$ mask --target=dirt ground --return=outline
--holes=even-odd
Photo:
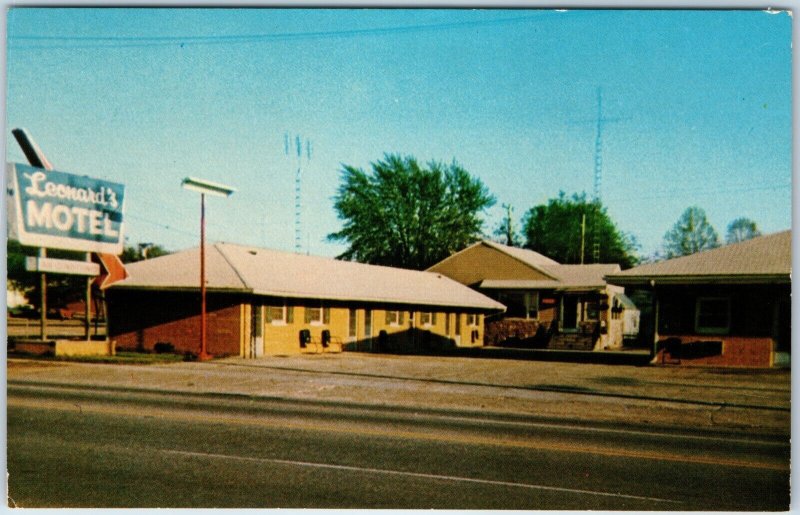
[[[50,337],[79,337],[85,335],[85,331],[84,320],[78,319],[62,320],[48,319],[47,324],[47,335]],[[14,337],[39,337],[40,333],[40,324],[39,319],[15,318],[7,318],[6,325],[7,336]],[[105,323],[100,323],[96,328],[93,321],[91,328],[91,334],[105,335]]]
[[[404,356],[356,353],[267,357],[254,360],[230,358],[201,363],[192,362],[151,365],[110,365],[10,359],[8,363],[8,381],[107,386],[221,394],[231,394],[368,405],[399,406],[467,412],[491,412],[590,422],[756,432],[788,435],[790,431],[791,377],[790,370],[756,370],[606,365],[463,357]]]

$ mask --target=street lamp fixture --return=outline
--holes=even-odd
[[[190,177],[188,177],[182,180],[182,185],[185,189],[207,194],[218,196],[227,197],[234,193],[236,189],[225,185],[201,179]]]
[[[201,317],[201,334],[200,351],[197,358],[202,361],[210,359],[212,357],[207,351],[206,295],[205,262],[205,194],[217,196],[228,197],[236,191],[234,188],[217,183],[197,178],[187,177],[182,181],[182,185],[185,189],[201,193],[201,219],[200,264]]]

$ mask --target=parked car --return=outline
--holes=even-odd
[[[28,305],[21,305],[17,306],[8,308],[7,313],[8,317],[21,318],[33,319],[38,317],[38,310],[32,306]]]
[[[50,319],[64,320],[73,319],[73,312],[66,308],[51,308],[53,309],[48,309],[48,313],[47,317]]]

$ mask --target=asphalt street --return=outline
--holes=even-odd
[[[789,437],[757,432],[563,421],[528,414],[405,405],[384,406],[316,399],[280,398],[213,392],[162,391],[125,386],[48,384],[44,381],[10,381],[8,387],[8,458],[10,506],[26,507],[218,507],[484,509],[701,510],[786,510],[789,505]],[[125,367],[131,375],[146,368]]]

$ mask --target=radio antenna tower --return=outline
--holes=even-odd
[[[603,148],[603,131],[606,124],[610,122],[620,122],[628,118],[612,118],[604,117],[602,103],[602,87],[597,87],[597,108],[596,129],[593,190],[592,203],[595,207],[596,211],[592,219],[592,255],[594,264],[600,262],[600,255],[601,241],[599,228],[601,203],[603,162],[602,152]]]
[[[594,263],[598,263],[600,259],[599,213],[601,202],[602,170],[602,132],[604,120],[602,114],[602,91],[599,86],[597,89],[597,116],[594,165],[593,204],[596,210],[593,217],[592,225],[593,239],[592,254]]]
[[[592,203],[591,203],[589,227],[593,262],[597,264],[600,260],[601,239],[600,230],[600,217],[602,185],[603,161],[602,151],[603,147],[603,130],[608,123],[622,121],[629,118],[611,118],[603,116],[602,93],[602,88],[598,87],[596,91],[597,95],[597,117],[590,120],[574,120],[569,124],[584,124],[591,123],[596,127],[594,158],[593,183]],[[581,236],[582,250],[586,225],[582,220],[581,224],[582,230]]]
[[[302,214],[301,190],[302,170],[303,158],[306,157],[306,165],[310,162],[312,154],[311,140],[306,139],[304,153],[302,138],[297,134],[294,139],[297,162],[295,176],[295,253],[301,253],[302,227],[302,222],[301,218]],[[284,134],[284,149],[287,159],[290,155],[290,138],[287,132]]]

